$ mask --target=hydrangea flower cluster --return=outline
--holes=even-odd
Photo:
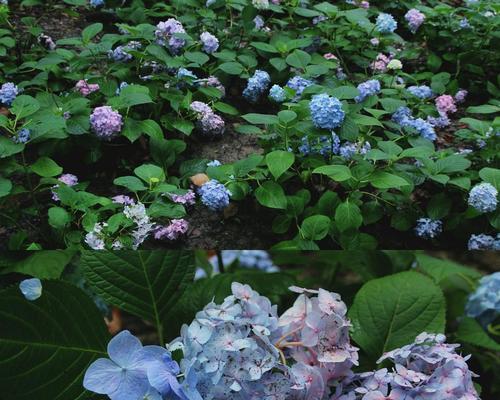
[[[96,136],[100,138],[105,140],[109,140],[119,134],[122,128],[123,122],[121,114],[119,112],[115,111],[109,106],[102,106],[94,109],[90,117],[90,121],[91,127]]]
[[[117,62],[124,62],[132,60],[133,56],[128,51],[136,50],[142,47],[141,43],[137,41],[132,41],[125,45],[118,46],[113,50],[108,51],[108,57],[112,59]]]
[[[455,113],[457,110],[454,99],[452,96],[448,95],[442,95],[438,97],[435,100],[436,107],[440,115],[447,115],[450,113]]]
[[[379,363],[388,360],[395,364],[392,372],[385,368],[376,371],[358,374],[346,379],[337,394],[331,400],[381,400],[386,399],[403,400],[474,400],[479,398],[472,381],[472,377],[477,376],[468,369],[467,361],[470,356],[463,357],[455,352],[459,345],[445,343],[446,337],[441,334],[430,334],[425,332],[416,337],[415,342],[384,354],[378,361]]]
[[[252,0],[252,4],[255,8],[260,9],[268,9],[269,7],[269,0]]]
[[[39,278],[31,278],[30,279],[26,279],[20,282],[19,288],[24,297],[29,301],[33,301],[41,297],[42,293],[42,284]]]
[[[105,250],[105,241],[106,235],[104,231],[108,224],[104,222],[94,224],[93,230],[86,234],[85,238],[85,242],[88,246],[94,250]]]
[[[284,89],[280,86],[275,84],[271,88],[269,92],[269,98],[272,100],[277,103],[281,103],[285,101],[286,99],[286,93]]]
[[[122,331],[109,342],[108,349],[109,358],[99,358],[90,365],[85,374],[83,384],[86,389],[96,393],[106,395],[112,400],[132,400],[148,398],[149,399],[160,400],[166,395],[173,395],[177,398],[187,400],[177,379],[179,368],[177,362],[173,361],[170,353],[165,348],[158,346],[142,346],[140,340],[127,331]]]
[[[332,155],[339,154],[340,146],[340,139],[333,131],[330,136],[323,135],[319,137],[310,138],[308,137],[302,137],[302,142],[298,149],[300,153],[306,156],[310,155],[319,154],[325,157],[328,157]]]
[[[15,84],[11,82],[3,83],[0,89],[0,102],[8,106],[10,106],[20,92],[18,88]]]
[[[427,99],[432,97],[433,96],[433,92],[431,88],[430,87],[425,85],[420,85],[422,86],[411,86],[407,88],[408,92],[412,94],[414,96],[420,99]]]
[[[219,44],[219,40],[213,35],[208,32],[204,32],[200,35],[200,39],[203,45],[203,49],[206,53],[211,54],[218,50]]]
[[[458,90],[454,97],[455,102],[459,104],[465,102],[465,100],[468,94],[468,91],[464,89],[459,89],[461,90]]]
[[[80,80],[76,83],[75,88],[76,90],[85,97],[94,92],[98,91],[100,88],[99,84],[90,84],[85,80]]]
[[[362,141],[355,143],[347,142],[340,146],[339,151],[340,156],[346,160],[350,160],[357,154],[361,155],[365,155],[371,150],[371,146],[369,142],[363,142]]]
[[[154,238],[158,240],[169,240],[173,241],[176,240],[185,234],[186,234],[189,228],[189,223],[184,219],[173,219],[168,226],[162,226],[158,227],[154,234]]]
[[[294,76],[286,83],[286,87],[287,87],[295,91],[295,95],[293,100],[296,101],[300,98],[304,90],[308,87],[314,84],[314,82],[312,81],[299,76]]]
[[[37,42],[45,48],[45,49],[50,50],[55,50],[57,46],[52,37],[42,33],[37,38]]]
[[[392,58],[391,56],[387,56],[383,53],[379,53],[376,58],[371,64],[370,66],[372,70],[376,73],[383,73],[387,71],[387,67],[390,62]],[[378,39],[375,38],[376,41],[378,46]]]
[[[74,186],[78,184],[78,179],[75,175],[67,173],[62,175],[58,178],[58,180],[68,186]],[[54,190],[58,188],[60,186],[55,184],[52,188],[52,200],[57,201],[61,200],[60,199],[57,194]]]
[[[126,217],[131,220],[136,224],[136,227],[131,233],[133,240],[132,248],[135,250],[143,243],[155,227],[155,225],[147,214],[147,210],[143,203],[139,202],[129,205],[125,205],[123,212]]]
[[[220,136],[224,134],[225,130],[225,123],[223,119],[218,115],[212,112],[213,113],[204,113],[201,117],[197,122],[197,127],[204,135],[209,136]]]
[[[396,111],[392,116],[392,121],[400,125],[405,128],[411,128],[417,131],[417,133],[424,138],[433,141],[437,138],[433,125],[429,122],[424,120],[421,118],[414,118],[411,114],[410,108],[405,107],[399,107]]]
[[[157,43],[168,48],[172,54],[178,54],[183,47],[185,46],[186,42],[183,38],[177,37],[176,33],[177,34],[182,34],[186,33],[182,24],[174,18],[171,18],[166,21],[161,22],[157,24],[155,32]]]
[[[201,197],[201,202],[205,205],[210,209],[214,211],[218,211],[226,208],[229,204],[231,193],[225,186],[217,181],[212,179],[203,184],[198,190],[198,193]]]
[[[104,0],[90,0],[90,6],[94,8],[95,8],[99,7],[104,6]]]
[[[341,125],[345,117],[345,113],[342,108],[342,103],[336,97],[332,97],[325,93],[313,96],[310,102],[309,107],[313,124],[318,128],[328,129],[331,130]]]
[[[412,33],[416,33],[416,32],[423,23],[425,20],[425,15],[418,10],[416,9],[411,9],[405,14],[405,18],[408,23],[410,30]]]
[[[135,203],[135,201],[130,197],[126,195],[119,195],[112,197],[112,199],[113,203],[118,204],[127,205],[131,205]]]
[[[368,97],[376,94],[380,92],[381,88],[381,86],[379,81],[375,79],[371,80],[369,80],[358,85],[357,88],[360,93],[355,99],[356,102],[359,103],[363,101]]]
[[[274,264],[268,252],[261,250],[222,250],[222,260],[225,265],[229,265],[237,261],[239,267],[250,269],[257,269],[268,273],[277,272],[281,269]],[[212,256],[209,261],[213,266],[215,271],[219,271],[219,264],[217,256]]]
[[[389,14],[385,13],[380,13],[382,14],[379,14],[376,20],[376,28],[378,32],[383,33],[391,33],[395,31],[397,27],[397,23],[393,16]]]
[[[421,218],[417,220],[417,224],[415,228],[415,232],[418,237],[425,239],[432,239],[436,237],[442,233],[442,229],[443,225],[441,220],[433,220],[429,218]]]
[[[496,238],[490,235],[484,234],[472,234],[468,242],[468,250],[496,250],[494,251],[500,250],[500,234],[497,234]]]
[[[16,136],[15,136],[12,138],[15,143],[25,143],[29,141],[31,136],[31,132],[30,130],[26,128],[22,128],[17,132]]]
[[[223,97],[225,96],[225,88],[216,76],[209,76],[208,78],[204,79],[200,79],[196,82],[202,87],[213,87],[217,89],[221,92]]]
[[[194,205],[196,201],[196,193],[192,190],[188,190],[186,193],[181,195],[177,194],[170,194],[169,196],[171,200],[175,203],[181,204],[184,205]]]
[[[469,297],[466,306],[466,312],[467,316],[478,319],[479,322],[484,326],[486,326],[495,320],[500,314],[500,272],[496,272],[492,274],[482,277],[476,290]]]
[[[247,85],[243,92],[243,96],[249,101],[253,103],[257,102],[260,96],[264,94],[268,88],[271,82],[270,75],[266,71],[260,70],[256,70],[253,76],[248,79]]]
[[[480,212],[485,213],[492,212],[496,210],[498,203],[498,198],[497,200],[498,193],[497,189],[489,183],[484,182],[474,186],[469,193],[468,204]]]

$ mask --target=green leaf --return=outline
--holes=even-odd
[[[255,48],[262,51],[273,53],[279,53],[279,51],[272,45],[267,43],[257,42],[251,42],[250,45]]]
[[[468,107],[466,111],[468,113],[484,114],[499,113],[500,111],[500,107],[494,105],[484,104],[486,105]]]
[[[43,281],[42,297],[32,302],[25,299],[16,285],[0,292],[0,313],[2,317],[2,328],[0,332],[0,353],[2,357],[0,364],[0,384],[3,393],[8,393],[9,397],[16,400],[47,399],[59,400],[66,399],[85,400],[92,395],[83,388],[83,376],[90,363],[101,357],[106,357],[106,347],[109,337],[102,316],[93,302],[83,291],[68,283],[61,281]]]
[[[487,182],[491,184],[498,190],[500,190],[500,169],[499,169],[488,167],[484,168],[479,171],[479,175],[483,181]]]
[[[103,24],[101,23],[94,23],[94,24],[87,26],[82,32],[82,39],[84,43],[88,43],[93,38],[100,32],[101,32],[103,28]]]
[[[22,274],[28,275],[42,279],[55,279],[59,278],[66,267],[74,256],[75,251],[71,250],[43,250],[45,251],[30,252],[26,252],[27,256],[22,259],[17,261],[3,270],[2,273],[16,272]]]
[[[353,99],[359,95],[359,91],[357,88],[350,86],[341,86],[329,91],[329,94],[341,100],[344,99]]]
[[[500,344],[490,337],[476,320],[471,318],[463,318],[458,328],[457,335],[458,340],[463,342],[495,351],[500,351]]]
[[[153,101],[150,96],[149,87],[133,84],[122,89],[118,97],[114,97],[108,100],[108,104],[114,108],[118,109],[122,109],[131,107],[137,105],[143,104],[152,103]]]
[[[266,162],[272,175],[273,175],[276,180],[286,171],[293,165],[295,158],[294,154],[287,151],[277,150],[267,154],[266,158]]]
[[[27,95],[20,95],[14,100],[10,109],[10,112],[17,116],[18,119],[21,119],[31,115],[38,111],[40,109],[40,105],[38,101],[32,97]]]
[[[163,182],[165,179],[165,174],[162,168],[152,164],[144,164],[134,169],[134,173],[140,178],[144,180],[147,184]]]
[[[51,226],[57,229],[61,229],[70,224],[71,218],[68,212],[64,208],[58,207],[51,207],[48,211],[48,217],[49,217],[48,221]]]
[[[412,342],[420,332],[440,333],[445,331],[445,300],[440,288],[429,278],[412,270],[377,279],[367,282],[357,293],[349,313],[353,328],[352,336],[356,343],[373,359],[379,358],[383,353]]]
[[[228,74],[233,75],[240,75],[245,69],[243,65],[237,62],[228,62],[221,64],[219,67],[219,69]]]
[[[287,205],[286,197],[282,187],[278,184],[270,181],[266,181],[260,186],[255,190],[255,194],[256,198],[260,204],[266,207],[280,209],[286,209]]]
[[[331,222],[330,218],[322,215],[317,215],[306,218],[303,222],[301,226],[301,233],[304,239],[309,240],[321,240],[325,238],[329,231]]]
[[[38,175],[44,177],[52,177],[61,174],[64,169],[51,159],[47,157],[41,157],[31,166],[31,170]]]
[[[170,311],[182,295],[188,284],[193,281],[195,268],[194,259],[194,253],[189,251],[157,250],[159,251],[122,251],[118,252],[98,251],[82,251],[81,265],[88,283],[105,301],[133,314],[152,322],[158,329],[162,346],[164,323]]]
[[[350,170],[347,166],[341,165],[327,165],[325,166],[319,167],[314,170],[313,169],[313,173],[326,175],[333,180],[340,182],[345,181],[353,177]]]
[[[200,52],[185,52],[184,55],[188,60],[192,62],[197,64],[202,65],[209,61],[209,56],[204,53]]]
[[[279,121],[286,125],[287,124],[293,121],[297,118],[297,114],[293,111],[289,110],[283,110],[278,113],[278,115]]]
[[[311,60],[311,56],[306,52],[305,51],[296,49],[291,54],[286,57],[286,63],[296,68],[305,69],[310,62]]]
[[[337,227],[340,231],[344,231],[348,229],[355,229],[359,228],[362,224],[363,220],[361,211],[359,207],[355,204],[351,202],[347,201],[338,206],[335,213],[335,222]]]
[[[436,173],[444,173],[444,174],[463,171],[470,167],[471,161],[462,156],[458,155],[453,155],[447,157],[443,159],[439,159],[436,163]]]
[[[481,277],[480,273],[472,268],[461,265],[449,260],[441,259],[420,253],[416,255],[416,259],[419,270],[423,271],[427,275],[431,277],[435,282],[439,284],[445,280],[452,276],[457,275],[468,281],[471,279],[475,280]]]
[[[276,124],[280,121],[276,115],[260,114],[254,113],[250,113],[242,116],[246,121],[251,123],[254,124],[264,124],[269,125]]]
[[[132,176],[123,176],[125,177],[120,177],[115,179],[113,182],[114,184],[119,186],[123,186],[129,189],[130,191],[135,192],[146,190],[147,188],[143,183],[143,182],[136,177]]]
[[[239,110],[234,107],[226,103],[222,102],[218,102],[213,105],[213,108],[223,113],[234,116],[239,115]]]
[[[410,183],[404,179],[396,175],[392,174],[382,171],[376,171],[368,178],[372,186],[376,187],[376,188],[380,189],[401,188],[399,187],[410,185]]]
[[[0,178],[0,198],[3,197],[7,196],[10,192],[12,188],[12,182],[8,179],[1,177]]]

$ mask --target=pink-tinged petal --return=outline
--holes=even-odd
[[[114,362],[120,366],[125,368],[129,366],[134,360],[136,355],[135,353],[142,349],[142,345],[139,339],[134,336],[127,330],[121,332],[113,338],[109,343],[107,349],[110,357]]]
[[[83,385],[86,389],[99,394],[107,394],[116,391],[120,384],[124,375],[124,373],[122,369],[109,359],[100,358],[92,363],[85,373]]]
[[[376,391],[368,393],[367,394],[363,396],[362,400],[386,400],[386,397],[379,391]]]

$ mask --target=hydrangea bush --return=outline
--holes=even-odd
[[[498,272],[487,275],[473,268],[420,252],[294,252],[230,251],[223,253],[172,250],[140,251],[104,251],[43,251],[3,258],[0,273],[0,352],[13,355],[3,358],[0,364],[2,387],[14,399],[32,396],[52,398],[70,391],[72,397],[123,400],[166,399],[200,400],[253,399],[305,400],[428,399],[491,399],[498,395],[498,369],[494,359],[500,348]],[[44,368],[47,379],[39,380],[21,372]],[[200,264],[208,272],[203,276],[194,273]]]
[[[248,218],[271,233],[265,247],[304,249],[333,248],[449,248],[492,249],[499,233],[499,127],[498,32],[500,11],[495,1],[369,1],[179,1],[56,1],[49,4],[37,0],[19,3],[0,3],[0,122],[0,208],[2,247],[13,249],[93,248],[155,248],[189,240],[208,219],[221,230]],[[142,211],[142,218],[128,218],[115,196],[129,196]],[[63,20],[70,33],[34,19],[33,14]],[[75,185],[61,184],[58,177],[69,173],[79,178]],[[194,193],[188,204],[172,200],[187,193]],[[219,166],[209,164],[215,157],[222,160]]]

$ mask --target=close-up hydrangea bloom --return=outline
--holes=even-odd
[[[423,23],[425,20],[425,15],[418,10],[416,9],[411,9],[405,14],[405,18],[412,33],[416,33],[416,32]]]
[[[342,103],[336,97],[332,97],[325,93],[313,96],[309,104],[309,108],[314,126],[318,128],[328,129],[331,130],[342,125],[345,117],[345,113],[342,108]]]
[[[203,49],[206,53],[210,54],[216,52],[219,46],[219,40],[215,36],[208,32],[204,32],[200,35],[200,39],[203,45]]]
[[[433,96],[433,92],[431,88],[430,87],[425,85],[420,85],[422,86],[411,86],[407,88],[408,92],[412,94],[414,96],[419,98],[420,99],[427,99],[432,97]]]
[[[85,80],[81,80],[76,83],[75,88],[81,94],[85,97],[94,92],[98,91],[100,88],[99,84],[90,84]]]
[[[497,234],[496,238],[492,236],[485,234],[472,234],[469,239],[468,244],[468,250],[500,250],[500,234]]]
[[[333,131],[330,136],[323,135],[319,137],[303,137],[301,140],[301,144],[298,149],[301,154],[305,156],[318,154],[325,157],[329,157],[333,155],[339,154],[340,146],[340,139]]]
[[[173,18],[169,18],[167,21],[159,22],[156,27],[155,34],[157,43],[168,48],[172,54],[178,54],[182,48],[186,45],[186,40],[176,34],[184,34],[186,33],[182,24],[177,20]]]
[[[369,80],[358,85],[357,88],[360,94],[355,98],[355,102],[359,103],[363,101],[368,97],[376,94],[380,92],[381,88],[381,86],[379,81],[375,79],[371,80]]]
[[[23,280],[19,285],[19,288],[24,297],[28,300],[33,301],[41,297],[42,293],[42,284],[39,278],[31,278]]]
[[[393,16],[389,14],[385,13],[380,13],[382,14],[379,14],[376,20],[376,28],[378,32],[383,33],[391,33],[395,31],[397,27],[397,23]]]
[[[78,184],[78,177],[72,174],[66,173],[67,174],[62,174],[57,180],[61,182],[68,186],[74,186]],[[52,187],[52,198],[55,202],[60,200],[55,190],[60,186],[56,185]]]
[[[440,114],[444,114],[455,113],[457,110],[454,99],[452,96],[448,95],[441,95],[435,99],[436,108]]]
[[[270,75],[266,71],[260,70],[256,70],[253,76],[248,79],[247,85],[243,92],[243,96],[250,102],[255,103],[267,90],[271,82]]]
[[[304,78],[300,76],[295,76],[291,78],[290,78],[286,84],[286,88],[287,87],[295,91],[294,101],[297,101],[301,96],[304,90],[308,87],[314,84],[314,82],[310,80]]]
[[[486,182],[478,184],[471,189],[469,193],[468,204],[481,213],[486,213],[495,211],[497,209],[498,201],[498,192],[494,186]]]
[[[277,103],[281,103],[285,101],[286,99],[286,93],[284,89],[280,86],[275,84],[271,88],[269,92],[269,98],[272,100]]]
[[[198,189],[198,193],[201,198],[202,203],[212,210],[215,211],[219,211],[227,207],[229,204],[231,193],[225,186],[217,181],[212,179],[205,183]]]
[[[421,218],[417,220],[417,224],[415,228],[415,232],[418,237],[425,239],[434,239],[442,233],[442,229],[443,225],[441,220],[433,220],[429,218]]]
[[[0,89],[0,102],[8,106],[10,106],[20,92],[20,90],[15,84],[11,82],[3,83]]]
[[[120,133],[122,128],[123,122],[122,116],[119,112],[115,111],[109,106],[102,106],[94,109],[90,117],[90,121],[91,127],[96,136],[102,139],[109,140],[111,139]]]
[[[154,234],[154,238],[158,240],[172,240],[170,241],[176,240],[182,236],[186,234],[189,228],[189,224],[186,220],[182,219],[173,219],[168,226],[161,226],[157,228]]]
[[[496,272],[492,274],[482,277],[477,288],[469,297],[466,306],[466,315],[472,318],[477,318],[480,323],[485,327],[496,319],[500,314],[500,272]]]

